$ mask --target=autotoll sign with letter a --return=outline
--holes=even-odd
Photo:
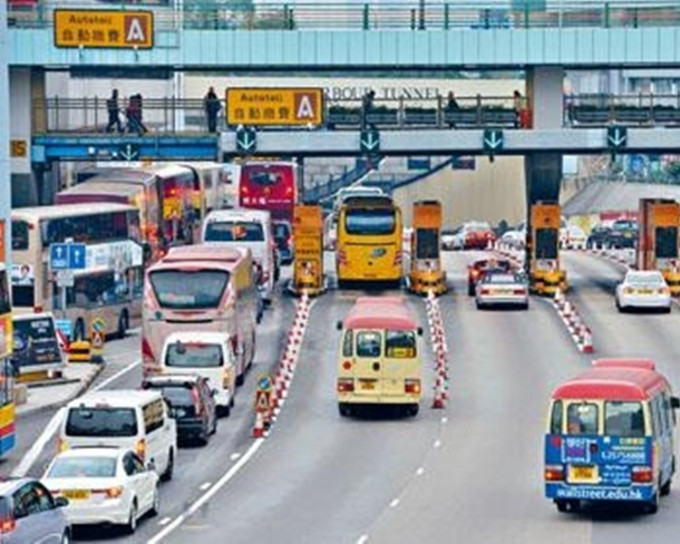
[[[323,89],[319,88],[228,88],[226,94],[226,109],[227,121],[228,125],[265,126],[320,125],[323,123]]]
[[[111,48],[130,48],[149,49],[153,47],[154,29],[153,12],[132,10],[126,11],[102,10],[66,10],[56,9],[54,13],[54,43],[56,47]]]

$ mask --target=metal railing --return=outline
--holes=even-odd
[[[565,125],[575,127],[599,127],[614,124],[620,125],[643,126],[680,126],[680,93],[675,95],[667,94],[658,95],[647,93],[624,95],[596,94],[568,95],[564,97]]]
[[[277,29],[286,30],[317,29],[409,29],[413,30],[434,29],[593,28],[628,28],[680,26],[680,6],[676,0],[623,0],[608,2],[587,1],[581,2],[549,2],[545,4],[528,0],[518,6],[508,6],[508,1],[494,0],[478,3],[468,1],[458,2],[367,3],[361,4],[300,2],[292,3],[261,2],[247,9],[229,8],[225,4],[185,2],[183,8],[144,1],[132,4],[111,2],[81,5],[75,4],[62,5],[55,1],[27,0],[9,0],[9,26],[19,28],[47,28],[53,25],[53,12],[55,8],[82,9],[109,9],[124,10],[151,9],[154,13],[156,30],[198,29],[245,30]]]
[[[456,107],[449,104],[447,98],[441,97],[433,99],[394,99],[376,100],[370,107],[362,107],[360,100],[325,100],[324,126],[318,127],[332,130],[357,130],[363,128],[373,127],[385,130],[411,128],[478,128],[482,127],[511,128],[520,128],[522,115],[514,108],[514,97],[486,97],[478,95],[473,97],[456,97]],[[52,97],[33,101],[33,134],[56,133],[83,134],[117,132],[118,126],[109,126],[109,115],[106,98],[100,97],[86,98],[70,98]],[[149,133],[167,134],[188,133],[204,133],[209,130],[203,99],[180,99],[169,98],[143,98],[142,121]],[[127,100],[120,100],[118,104],[119,118],[124,132],[140,132],[126,113]],[[217,131],[237,127],[227,124],[223,116],[218,116]],[[274,130],[287,128],[272,126],[262,130]],[[225,104],[221,100],[222,112],[226,111]],[[296,127],[300,130],[309,130],[309,127]],[[296,129],[288,126],[287,130]]]

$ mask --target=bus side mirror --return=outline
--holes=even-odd
[[[337,321],[336,326],[337,330],[342,330],[343,326],[342,321]]]
[[[418,336],[423,336],[423,328],[418,326],[417,331]]]
[[[671,408],[676,409],[680,408],[680,398],[676,397],[671,397]]]

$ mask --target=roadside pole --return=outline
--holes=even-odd
[[[11,181],[9,157],[10,140],[9,125],[9,40],[7,22],[7,2],[0,1],[0,219],[6,220],[5,239],[5,248],[11,248],[10,220],[11,210]],[[7,273],[11,275],[11,251],[6,251],[5,260]]]

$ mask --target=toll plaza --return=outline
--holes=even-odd
[[[413,229],[410,241],[410,258],[407,283],[409,290],[415,293],[426,295],[430,293],[438,295],[446,292],[446,274],[441,265],[440,246],[440,236],[442,225],[442,204],[437,200],[416,201],[413,206],[413,218],[412,225]]]
[[[566,271],[562,269],[559,254],[559,242],[561,222],[561,208],[559,204],[550,202],[538,202],[530,207],[530,226],[527,244],[527,263],[531,290],[539,295],[553,296],[558,289],[564,292],[567,288],[567,278]]]
[[[321,294],[325,289],[325,285],[323,261],[323,219],[321,206],[316,204],[304,204],[296,206],[294,210],[293,227],[294,260],[293,265],[293,277],[290,284],[290,291],[297,295],[306,294],[312,296]]]
[[[672,296],[680,295],[680,262],[678,258],[678,227],[680,223],[680,204],[672,200],[666,199],[640,199],[637,253],[637,269],[642,270],[658,270],[663,274]]]

